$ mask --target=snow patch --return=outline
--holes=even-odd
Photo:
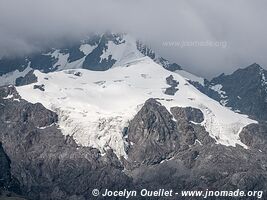
[[[12,99],[14,97],[13,94],[9,94],[8,96],[3,98],[4,99]]]
[[[96,47],[96,45],[92,46],[88,44],[82,44],[79,49],[80,49],[80,51],[84,53],[86,55],[90,54]]]
[[[180,75],[184,77],[185,79],[200,83],[203,87],[204,85],[204,79],[188,72],[183,70],[176,70],[175,72]]]
[[[224,94],[226,94],[225,91],[222,90],[223,86],[220,84],[216,84],[218,85],[211,86],[210,88],[220,94],[222,98],[226,98],[228,97]]]

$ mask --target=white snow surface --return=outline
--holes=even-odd
[[[216,84],[218,85],[211,86],[210,88],[215,91],[221,96],[222,100],[220,100],[220,103],[224,106],[226,106],[228,102],[228,96],[227,96],[225,91],[222,90],[223,86],[220,84]],[[227,107],[231,109],[233,108],[229,107]]]
[[[238,114],[220,105],[219,103],[203,94],[191,85],[187,84],[187,80],[175,72],[168,71],[147,57],[134,61],[125,66],[112,68],[106,71],[92,71],[81,69],[66,70],[45,74],[38,71],[34,72],[38,79],[38,84],[45,84],[45,92],[33,88],[33,84],[19,87],[17,89],[22,98],[30,102],[35,103],[40,102],[47,108],[56,112],[59,116],[59,125],[64,135],[72,135],[78,144],[98,148],[103,154],[107,148],[112,148],[118,156],[126,156],[124,149],[124,142],[122,134],[122,130],[137,113],[141,108],[145,101],[150,98],[159,98],[159,102],[165,106],[168,110],[174,106],[187,107],[189,106],[198,108],[203,112],[205,120],[202,124],[213,138],[220,144],[234,146],[238,144],[247,147],[239,140],[239,133],[243,127],[251,123],[257,123],[244,115]],[[174,96],[164,95],[164,90],[170,86],[166,84],[166,77],[172,75],[175,80],[179,81],[178,90]],[[73,75],[77,71],[82,73],[81,77]]]
[[[137,48],[137,44],[135,38],[128,34],[124,34],[122,40],[125,41],[120,44],[116,44],[112,41],[108,41],[107,48],[102,52],[101,59],[108,59],[110,55],[111,58],[116,60],[113,67],[121,66],[135,60],[144,58],[144,56]],[[57,68],[57,71],[65,70],[70,69],[81,69],[86,56],[92,52],[98,45],[91,45],[86,43],[82,43],[79,48],[85,55],[84,57],[80,59],[73,62],[68,62],[69,53],[64,53],[59,49],[54,49],[47,53],[42,55],[49,55],[58,60],[52,67],[53,69]],[[29,61],[29,67],[22,72],[16,71],[0,76],[0,85],[15,84],[15,80],[19,77],[24,76],[31,70]],[[183,70],[177,70],[176,72],[184,77],[189,80],[196,81],[203,85],[204,85],[204,79],[196,76],[190,73]],[[159,58],[159,55],[155,56]]]
[[[137,48],[136,41],[134,38],[127,34],[125,34],[123,38],[124,42],[120,44],[116,44],[112,41],[109,41],[107,45],[107,49],[103,51],[103,54],[101,55],[101,59],[108,59],[110,55],[111,57],[111,58],[116,60],[116,62],[114,65],[114,66],[118,66],[123,65],[130,61],[142,58],[144,56]]]
[[[204,78],[199,77],[195,75],[184,70],[176,70],[175,72],[179,74],[188,80],[189,80],[200,83],[203,87],[204,85]]]
[[[81,51],[86,55],[90,54],[96,47],[96,45],[90,46],[92,45],[86,44],[82,44],[79,49],[81,50],[79,51]]]

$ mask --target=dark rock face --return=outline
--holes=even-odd
[[[123,189],[128,187],[132,180],[122,172],[123,167],[116,156],[112,151],[108,151],[105,156],[101,156],[100,152],[96,149],[78,146],[70,136],[64,137],[56,125],[57,119],[56,114],[46,109],[40,104],[31,104],[21,99],[17,102],[12,99],[4,99],[0,98],[0,141],[2,141],[4,148],[11,161],[11,172],[13,176],[17,178],[21,186],[22,193],[30,199],[36,200],[41,199],[79,199],[83,200],[88,199],[92,199],[91,193],[92,189],[97,188]],[[15,91],[14,88],[1,87],[0,90],[0,96],[6,96],[7,91]]]
[[[34,84],[33,89],[38,89],[42,91],[45,91],[45,85],[43,84],[39,85],[35,85]]]
[[[20,77],[16,79],[15,85],[18,86],[29,85],[27,84],[35,83],[37,82],[37,78],[33,72],[34,72],[32,69],[31,71],[24,76],[25,77]]]
[[[248,146],[260,151],[261,152],[267,152],[267,124],[265,123],[262,123],[258,124],[251,124],[244,128],[240,134],[240,138],[242,142]]]
[[[227,106],[237,109],[244,113],[262,120],[267,120],[267,83],[265,79],[267,76],[267,71],[263,69],[257,64],[254,64],[244,69],[240,69],[230,75],[223,75],[216,78],[211,81],[211,84],[220,84],[223,86],[222,90],[226,92],[227,100]]]
[[[158,164],[164,160],[167,160],[173,157],[181,151],[189,150],[190,146],[195,144],[197,140],[204,144],[214,143],[214,140],[210,137],[203,127],[194,125],[189,121],[203,121],[203,115],[200,110],[191,108],[181,108],[175,107],[171,109],[173,116],[166,110],[167,109],[154,99],[149,99],[131,122],[127,131],[129,147],[128,148],[128,160],[134,167],[139,166],[139,164],[151,165]],[[199,154],[197,152],[189,153],[191,158],[189,160]],[[177,122],[173,121],[173,117],[174,117]],[[193,112],[189,114],[190,110]]]
[[[35,126],[36,127],[45,127],[57,122],[57,115],[43,107],[43,105],[39,103],[35,104],[33,104],[27,103],[20,107],[13,107],[9,109],[9,112],[4,115],[0,116],[3,121],[12,121],[19,124],[22,123],[29,123]]]
[[[6,197],[6,196],[13,197],[17,196],[20,192],[20,187],[18,182],[11,174],[10,160],[9,158],[6,154],[2,146],[2,144],[0,141],[0,199],[2,199]]]
[[[178,133],[176,128],[176,124],[172,121],[172,117],[165,108],[153,99],[149,99],[135,117],[130,124],[128,130],[128,137],[130,144],[128,151],[129,160],[136,161],[137,163],[148,164],[154,164],[158,163],[167,158],[171,157],[174,152],[179,148],[178,143]]]
[[[264,191],[263,198],[267,198],[266,194],[267,182],[267,174],[266,170],[267,158],[265,154],[260,152],[255,148],[247,150],[239,146],[235,147],[228,147],[216,144],[202,126],[189,122],[194,121],[199,123],[204,120],[200,110],[192,108],[171,108],[171,112],[176,121],[171,122],[172,118],[166,109],[153,99],[147,101],[135,118],[131,121],[127,132],[130,145],[126,165],[129,175],[132,176],[137,189],[139,184],[142,187],[153,189],[158,188],[174,188],[178,191],[183,190],[213,190],[242,190],[247,191],[251,190]],[[164,148],[158,150],[160,145],[158,139],[160,135],[169,136],[163,140]],[[267,129],[262,127],[262,134],[267,132]],[[250,200],[252,197],[246,197],[242,199]],[[163,160],[164,156],[166,152],[168,156]],[[173,149],[167,144],[173,144]],[[265,136],[260,138],[266,140]],[[218,199],[214,197],[207,199]],[[259,142],[261,140],[253,139]],[[175,197],[169,199],[178,199]],[[196,199],[194,197],[187,199]],[[247,127],[244,130],[251,128]],[[172,152],[171,154],[166,149]]]
[[[243,69],[239,69],[232,74],[228,75],[223,74],[211,80],[211,82],[205,84],[205,87],[200,87],[196,86],[198,89],[206,94],[210,97],[224,104],[225,106],[230,107],[234,110],[239,110],[240,112],[248,115],[259,120],[267,120],[267,71],[262,68],[257,64],[253,64]],[[216,85],[222,85],[221,91],[225,92],[222,96],[211,88]]]
[[[30,63],[30,67],[33,69],[36,69],[46,73],[49,72],[57,70],[52,66],[57,62],[57,59],[54,58],[50,55],[45,55],[46,52],[43,52],[43,54],[38,54],[38,53],[22,58],[4,58],[0,59],[0,76],[7,73],[17,70],[20,72],[24,71],[28,66]]]
[[[180,120],[188,121],[192,121],[196,123],[200,123],[205,120],[204,119],[203,113],[198,109],[190,107],[183,108],[177,107],[173,107],[172,109],[171,107],[171,112],[174,116],[175,119]]]
[[[107,60],[106,58],[101,60],[101,56],[108,46],[107,46],[109,41],[111,41],[118,45],[125,42],[119,34],[114,35],[109,33],[105,33],[101,38],[97,47],[88,55],[87,55],[83,64],[83,68],[96,71],[103,71],[107,70],[113,66],[115,63],[117,61],[110,56],[109,56]]]
[[[221,100],[221,95],[216,91],[210,88],[210,82],[208,80],[204,79],[204,86],[198,82],[192,81],[190,79],[189,83],[199,90],[201,92],[205,94],[211,98],[215,100],[220,102]]]
[[[53,68],[54,64],[58,61],[58,58],[55,58],[50,55],[42,54],[34,54],[29,57],[30,62],[31,60],[31,65],[29,66],[33,69],[36,69],[41,71],[45,73],[46,73],[57,70],[55,69],[57,68]]]
[[[179,65],[175,63],[171,63],[167,60],[161,57],[157,56],[155,52],[150,48],[144,44],[140,41],[137,41],[137,49],[144,55],[149,57],[157,63],[161,65],[166,69],[173,72],[178,70],[182,70],[182,67]]]
[[[25,70],[28,64],[28,63],[27,59],[23,58],[3,58],[1,59],[0,60],[0,76],[2,76],[4,74],[17,70],[21,71],[20,72]]]
[[[68,61],[70,63],[78,60],[84,57],[85,55],[80,49],[80,45],[75,45],[71,46],[65,49],[61,50],[61,53],[68,54],[69,54]]]
[[[4,151],[2,145],[1,141],[0,143],[0,188],[7,187],[8,187],[8,186],[11,181],[10,165],[10,161],[8,157]]]
[[[170,95],[175,95],[175,94],[178,90],[177,85],[178,87],[179,82],[173,79],[175,78],[171,75],[166,78],[166,83],[171,86],[168,88],[167,89],[166,87],[165,94]]]
[[[0,162],[3,169],[0,176],[5,177],[4,185],[14,176],[18,181],[23,195],[32,200],[64,200],[81,200],[94,199],[91,193],[94,188],[107,188],[111,190],[118,190],[127,188],[137,190],[145,188],[154,190],[160,188],[173,189],[178,192],[182,190],[234,190],[238,189],[246,191],[251,190],[264,191],[263,199],[267,199],[267,172],[266,141],[267,126],[263,124],[246,126],[240,135],[241,140],[251,148],[245,149],[239,146],[235,147],[229,147],[217,144],[199,123],[203,122],[203,115],[200,110],[193,108],[185,108],[173,107],[170,114],[167,109],[154,99],[149,99],[123,132],[128,144],[127,150],[128,158],[119,160],[110,149],[103,157],[97,149],[78,146],[71,136],[63,136],[57,125],[57,115],[46,109],[41,105],[29,103],[20,98],[14,87],[0,87],[0,136],[5,154],[0,152]],[[20,100],[9,98],[3,98],[11,94]],[[6,169],[9,164],[11,168],[9,173]],[[243,199],[250,200],[251,196]],[[108,198],[112,199],[123,199],[121,198]],[[163,199],[156,197],[152,199]]]

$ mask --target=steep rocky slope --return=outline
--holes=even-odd
[[[267,81],[266,79],[267,75],[267,71],[257,64],[255,63],[247,67],[235,71],[235,72],[229,75],[222,74],[219,76],[214,78],[210,81],[205,80],[203,85],[197,81],[189,81],[197,88],[202,92],[221,103],[223,105],[230,108],[236,112],[246,114],[258,120],[267,120]]]
[[[93,188],[107,188],[111,190],[128,188],[137,190],[142,188],[153,189],[164,188],[178,191],[185,190],[207,190],[234,190],[238,189],[246,191],[251,190],[263,191],[266,199],[267,177],[267,165],[266,148],[262,148],[266,140],[266,124],[250,124],[240,134],[241,140],[250,148],[246,149],[240,146],[232,147],[219,144],[214,140],[200,123],[204,118],[201,110],[190,107],[183,108],[179,107],[172,107],[169,111],[155,99],[149,99],[131,121],[123,134],[127,143],[125,147],[128,157],[119,159],[112,151],[107,151],[104,155],[100,154],[99,150],[88,147],[78,146],[71,136],[63,136],[57,125],[57,115],[46,109],[40,104],[31,104],[20,98],[14,87],[0,87],[0,136],[4,148],[11,161],[11,173],[20,182],[22,194],[33,200],[58,199],[69,199],[74,200],[95,199],[91,194]],[[251,196],[243,199],[252,200]],[[256,135],[250,130],[256,130]]]
[[[40,104],[31,104],[21,99],[13,87],[2,87],[0,90],[0,128],[1,132],[0,136],[3,146],[11,161],[11,171],[13,176],[17,178],[21,186],[22,193],[30,199],[89,199],[91,194],[91,189],[96,187],[121,188],[127,187],[131,179],[122,173],[123,166],[120,163],[115,155],[112,151],[107,152],[103,157],[97,149],[78,146],[70,136],[66,137],[62,135],[56,124],[58,115],[46,109]],[[12,94],[14,96],[8,99],[2,98]]]

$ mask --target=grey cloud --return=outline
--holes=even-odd
[[[164,1],[142,0],[45,0],[0,0],[0,56],[21,55],[36,51],[52,45],[60,45],[64,42],[76,40],[84,37],[90,32],[102,32],[108,30],[128,32],[143,40],[163,56],[183,66],[190,71],[208,78],[223,72],[229,73],[238,67],[243,67],[256,62],[266,68],[267,37],[266,10],[267,2],[263,0],[254,1],[246,0],[225,1],[213,0],[168,0]],[[165,46],[164,42],[195,42],[207,41],[227,41],[227,48],[206,46],[187,46],[182,48],[177,46]]]

